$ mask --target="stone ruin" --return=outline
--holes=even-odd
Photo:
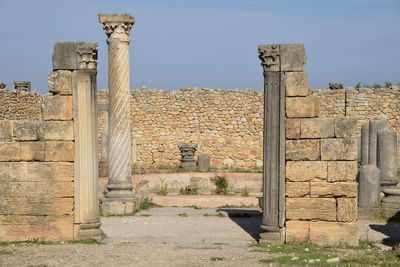
[[[303,44],[272,44],[258,47],[264,76],[264,93],[248,91],[229,93],[235,96],[222,116],[244,110],[239,99],[249,97],[249,111],[244,112],[243,118],[228,120],[232,124],[228,133],[234,134],[226,138],[226,132],[216,138],[212,136],[201,144],[202,148],[210,139],[218,150],[229,144],[251,143],[252,147],[233,147],[239,154],[235,161],[250,166],[246,159],[251,158],[253,163],[258,159],[255,154],[259,153],[263,159],[263,209],[261,241],[273,242],[308,241],[319,244],[357,244],[357,197],[362,201],[365,188],[374,190],[372,196],[379,197],[378,185],[384,187],[385,197],[383,201],[391,209],[398,197],[393,194],[395,184],[393,166],[386,163],[396,161],[396,138],[391,131],[381,119],[371,120],[368,127],[368,138],[364,135],[362,168],[364,180],[378,186],[363,185],[360,179],[360,197],[356,180],[358,164],[357,119],[351,117],[354,108],[343,101],[342,95],[352,95],[336,87],[334,97],[339,96],[338,107],[344,107],[346,113],[333,117],[321,102],[333,99],[309,89],[307,74],[303,70],[307,60]],[[97,140],[97,107],[104,107],[96,102],[97,42],[56,42],[53,55],[53,70],[49,76],[49,89],[51,95],[40,96],[30,90],[30,85],[25,83],[18,90],[29,91],[23,94],[1,90],[0,101],[25,107],[21,109],[6,108],[0,112],[0,177],[10,185],[0,197],[0,240],[25,240],[32,238],[63,240],[95,238],[100,239],[104,237],[100,224]],[[107,133],[108,178],[105,197],[100,205],[104,214],[130,214],[139,202],[133,187],[131,174],[135,145],[145,146],[146,142],[135,142],[139,135],[145,135],[150,131],[136,131],[131,138],[131,121],[135,124],[135,116],[131,117],[128,44],[130,31],[136,19],[128,14],[102,14],[98,17],[107,35],[109,66],[108,100],[104,105],[107,109]],[[198,144],[185,143],[180,145],[182,169],[208,171],[213,154],[201,150],[197,166],[194,157]],[[187,90],[174,95],[174,99],[184,96],[201,95],[218,97],[222,101],[228,93],[208,90],[194,91]],[[171,149],[163,138],[162,151],[176,150],[176,142],[170,142]],[[242,131],[245,121],[255,121],[250,130]],[[162,101],[162,93],[156,92],[156,101]],[[15,200],[16,195],[26,197],[26,201]],[[264,106],[254,107],[254,103],[264,102]],[[250,116],[258,112],[260,121]],[[255,133],[254,140],[248,138],[249,133]],[[141,97],[148,93],[142,91],[136,93]],[[213,164],[224,159],[222,154]],[[179,140],[200,140],[188,137]],[[210,117],[215,117],[215,112],[211,111]],[[132,104],[134,110],[141,108]],[[141,157],[150,162],[152,158]]]
[[[382,191],[384,195],[382,202],[383,213],[388,217],[393,216],[396,212],[400,211],[400,188],[396,187],[399,182],[398,175],[397,156],[397,134],[388,124],[387,118],[384,115],[375,117],[363,124],[361,138],[361,165],[359,173],[359,206],[361,215],[376,215],[380,212],[379,207],[381,200]]]

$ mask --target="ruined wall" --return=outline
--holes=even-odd
[[[132,91],[131,107],[133,152],[133,160],[136,166],[146,168],[160,168],[164,167],[175,168],[179,165],[180,155],[178,148],[178,142],[195,142],[199,144],[197,155],[206,154],[211,155],[211,166],[215,167],[253,169],[262,166],[262,146],[263,94],[262,90],[223,90],[201,89],[182,89],[178,91],[160,90],[149,90],[137,89]],[[107,113],[104,111],[106,91],[100,91],[98,95],[99,119],[99,131],[100,139],[106,137],[100,133],[104,132]],[[100,140],[99,143],[105,144],[104,140]]]
[[[141,169],[151,169],[174,168],[178,166],[180,157],[177,144],[181,142],[193,141],[199,143],[198,155],[205,153],[211,155],[211,164],[213,168],[253,169],[258,168],[262,165],[262,156],[263,90],[224,90],[202,89],[182,89],[178,91],[135,89],[132,93],[131,108],[132,116],[133,160],[137,172]],[[398,89],[347,88],[338,90],[322,89],[310,89],[310,94],[320,98],[319,117],[351,117],[359,119],[356,135],[360,135],[361,125],[364,121],[380,114],[385,114],[388,118],[391,126],[400,134],[400,93]],[[107,90],[98,90],[99,130],[100,176],[106,176],[106,168],[107,154],[105,149],[107,136],[106,132],[107,118]],[[400,156],[400,139],[399,137],[398,153]]]
[[[357,160],[358,156],[357,125],[357,119],[346,117],[322,117],[326,111],[322,109],[320,104],[321,98],[311,94],[306,86],[291,87],[286,83],[286,218],[286,241],[310,241],[314,243],[335,245],[339,244],[358,245],[357,230],[357,199],[358,191],[356,179],[358,167]],[[300,75],[296,73],[288,73],[288,79],[293,75],[300,81],[290,84],[303,85],[307,84],[307,75]],[[328,101],[339,96],[330,92],[324,101]],[[335,105],[336,101],[330,106],[334,109],[342,109],[343,107]]]
[[[72,108],[72,96],[38,95],[34,92],[14,90],[0,90],[0,229],[0,241],[23,241],[31,239],[60,240],[73,240],[73,214],[74,146],[73,117]]]
[[[311,91],[313,96],[318,96],[320,100],[320,116],[323,117],[350,117],[358,119],[357,130],[357,135],[361,135],[361,125],[367,120],[379,115],[384,114],[388,119],[389,124],[400,136],[400,91],[398,87],[394,87],[392,88],[380,88],[376,89],[372,88],[361,88],[357,89],[353,88],[349,88],[336,90],[322,89],[312,89]],[[398,164],[400,167],[400,138],[398,138]]]

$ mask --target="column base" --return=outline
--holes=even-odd
[[[98,241],[99,241],[103,240],[106,236],[104,232],[100,229],[101,223],[102,222],[98,222],[96,223],[91,223],[75,224],[74,227],[74,240],[79,240],[94,239]]]
[[[260,244],[265,243],[279,244],[283,244],[285,241],[285,228],[279,228],[279,230],[275,232],[266,232],[260,233],[260,237],[259,242]]]
[[[102,214],[103,216],[120,215],[128,215],[132,214],[135,210],[136,206],[136,199],[134,198],[106,198],[102,201],[101,206]]]

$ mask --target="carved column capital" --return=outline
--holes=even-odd
[[[93,71],[97,70],[97,64],[98,46],[96,42],[56,42],[54,47],[53,58],[53,70],[78,70]]]
[[[135,22],[135,18],[127,13],[120,14],[99,14],[99,22],[103,24],[103,28],[108,36],[108,42],[112,41],[116,41],[129,42],[129,37],[130,31],[132,27]]]
[[[271,44],[273,45],[259,45],[258,47],[259,57],[261,61],[261,66],[263,66],[264,72],[269,71],[280,71],[280,52],[279,45],[275,44]]]

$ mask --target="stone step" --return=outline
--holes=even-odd
[[[199,208],[213,208],[234,206],[235,207],[257,207],[259,203],[258,198],[256,197],[227,196],[221,195],[174,195],[166,196],[156,195],[152,195],[148,197],[151,198],[153,203],[160,206],[171,207],[186,207],[195,206]]]

